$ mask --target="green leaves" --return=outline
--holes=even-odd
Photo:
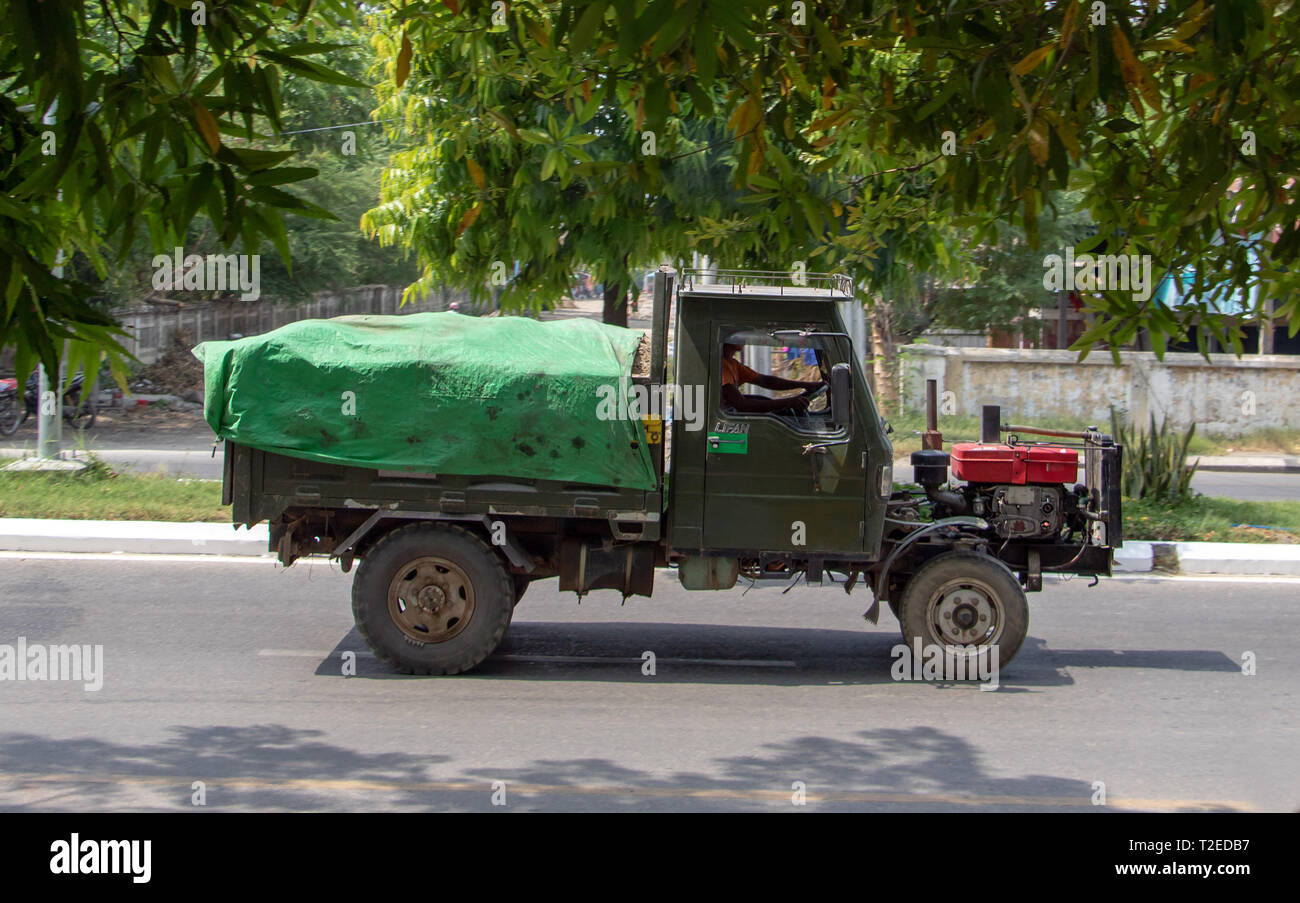
[[[596,140],[598,136],[580,131],[574,117],[569,117],[563,124],[554,115],[547,117],[547,129],[516,129],[514,134],[521,142],[545,148],[539,173],[540,180],[545,181],[558,174],[562,181],[566,183],[574,159],[580,163],[591,163],[591,157],[581,148]],[[498,113],[495,119],[504,120],[504,116]],[[480,178],[483,172],[479,169]]]
[[[260,55],[281,65],[285,70],[302,75],[314,81],[349,87],[368,87],[363,82],[314,62],[279,52],[263,50]]]
[[[1039,66],[1039,65],[1055,47],[1055,43],[1049,43],[1029,53],[1012,68],[1017,76],[1025,76]]]
[[[739,256],[806,254],[833,241],[835,257],[875,279],[889,270],[871,250],[882,243],[857,236],[940,231],[955,218],[975,212],[986,223],[1015,226],[1034,245],[1047,196],[1077,186],[1101,234],[1145,242],[1169,267],[1192,267],[1207,286],[1240,285],[1254,266],[1243,255],[1213,248],[1247,243],[1267,274],[1264,292],[1288,300],[1295,287],[1300,240],[1279,200],[1262,203],[1260,191],[1276,191],[1280,173],[1300,170],[1294,121],[1265,114],[1262,97],[1284,110],[1300,86],[1300,67],[1284,36],[1300,30],[1300,8],[1260,4],[1178,4],[1152,13],[1136,3],[1107,4],[1104,25],[1087,2],[1012,7],[969,0],[937,5],[911,0],[866,17],[842,3],[818,4],[801,28],[764,3],[655,0],[646,4],[569,0],[547,47],[523,45],[519,58],[538,98],[573,89],[573,59],[581,59],[581,76],[653,126],[665,112],[663,98],[690,98],[682,114],[700,122],[724,120],[735,144],[725,148],[750,224],[707,233]],[[1090,337],[1108,343],[1122,342],[1142,329],[1222,328],[1213,312],[1190,300],[1165,317],[1105,295],[1094,298],[1102,325]],[[778,144],[797,152],[805,174],[826,178],[857,213],[847,236],[827,230],[826,186],[813,177],[797,188],[775,171],[784,155],[770,152]],[[923,194],[899,181],[861,176],[892,169],[884,160],[925,160],[934,177]],[[924,262],[933,244],[895,243],[894,263],[914,250]],[[1236,146],[1248,130],[1268,152],[1241,153]],[[550,178],[560,172],[562,155],[552,154],[538,165]],[[1250,203],[1229,204],[1223,194],[1238,183]],[[774,193],[753,176],[774,177],[783,190]],[[962,142],[949,150],[949,133]]]
[[[1181,436],[1169,429],[1167,416],[1157,425],[1154,412],[1150,418],[1150,427],[1146,431],[1123,424],[1111,408],[1112,435],[1123,448],[1122,494],[1129,498],[1175,499],[1188,497],[1191,493],[1190,484],[1198,465],[1186,465],[1189,448],[1195,433],[1195,423]]]
[[[196,124],[211,153],[215,155],[219,151],[221,143],[218,124],[216,120],[203,103],[194,99],[191,103],[194,111]]]
[[[579,15],[572,32],[569,37],[569,45],[574,52],[582,52],[589,47],[596,29],[600,25],[609,6],[608,0],[596,0],[586,7]]]
[[[274,186],[314,178],[319,174],[319,170],[311,167],[278,167],[256,172],[247,177],[248,184],[255,186]]]
[[[507,28],[487,27],[485,5],[414,0],[370,6],[381,117],[397,120],[404,148],[392,160],[389,192],[368,221],[375,235],[410,245],[433,273],[486,286],[493,261],[510,259],[507,302],[534,303],[519,286],[562,292],[573,267],[589,266],[622,278],[638,264],[701,247],[729,263],[781,268],[796,258],[844,268],[873,287],[959,266],[958,249],[1003,233],[1050,243],[1049,197],[1069,188],[1115,250],[1143,249],[1172,271],[1193,270],[1197,289],[1170,311],[1098,294],[1093,339],[1114,344],[1139,331],[1220,330],[1228,347],[1236,336],[1208,300],[1258,280],[1259,292],[1299,324],[1300,237],[1285,181],[1300,169],[1291,100],[1300,90],[1300,63],[1285,37],[1300,30],[1300,9],[1292,5],[1181,3],[1150,10],[1133,3],[1107,4],[1107,25],[1093,24],[1088,3],[1018,4],[900,2],[868,12],[840,0],[808,5],[806,22],[794,24],[787,8],[751,0],[575,0],[510,3]],[[47,3],[22,2],[0,24],[0,55],[18,76],[0,104],[0,175],[10,207],[0,205],[0,229],[25,251],[0,277],[28,299],[60,248],[109,269],[140,233],[165,246],[205,212],[225,240],[270,241],[285,254],[283,213],[320,217],[324,210],[295,196],[315,168],[266,148],[281,127],[282,94],[300,102],[306,84],[356,87],[363,67],[339,73],[321,61],[342,46],[312,33],[355,8],[341,0],[279,5],[233,0],[195,29],[187,5],[109,0],[116,27],[98,3],[76,3],[68,16]],[[57,154],[41,154],[39,115],[58,99]],[[71,292],[62,311],[82,310]]]
[[[268,138],[258,130],[280,128],[280,71],[335,86],[364,84],[312,59],[342,45],[303,39],[298,26],[347,20],[355,10],[346,0],[325,0],[293,10],[253,0],[228,0],[198,28],[191,21],[192,5],[109,0],[103,3],[14,3],[0,20],[0,53],[11,73],[0,109],[0,213],[0,274],[5,302],[0,311],[0,347],[13,347],[21,369],[39,358],[53,370],[66,340],[79,366],[104,350],[115,367],[125,353],[112,319],[94,297],[102,279],[127,262],[143,232],[151,247],[169,249],[184,242],[191,221],[204,211],[226,245],[241,239],[253,254],[265,238],[283,254],[289,253],[281,210],[309,217],[329,217],[328,212],[277,187],[313,178],[315,168],[283,166],[293,153],[246,146]],[[62,279],[50,274],[61,254],[65,265]],[[48,109],[54,121],[40,123]]]
[[[392,158],[381,202],[362,218],[368,233],[414,250],[425,272],[413,291],[441,283],[467,289],[474,297],[491,297],[506,308],[533,308],[569,293],[571,275],[581,271],[611,285],[631,286],[639,268],[687,253],[687,232],[707,208],[729,202],[734,190],[724,162],[730,147],[720,122],[686,121],[686,112],[710,100],[699,87],[691,97],[669,78],[650,78],[643,84],[584,69],[580,60],[609,54],[641,59],[653,51],[655,29],[669,18],[695,16],[699,3],[653,2],[644,7],[622,0],[614,3],[576,3],[519,7],[524,23],[507,35],[444,29],[445,13],[423,5],[429,26],[410,30],[419,65],[401,91],[382,84],[379,116],[416,120],[419,140]],[[384,48],[384,66],[401,51],[397,20],[376,42]],[[670,43],[686,55],[695,42],[678,34]]]

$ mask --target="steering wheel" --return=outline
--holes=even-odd
[[[825,395],[829,388],[829,384],[824,382],[817,388],[805,393],[803,397],[807,398],[811,402]]]
[[[806,406],[801,410],[793,407],[780,410],[775,413],[779,416],[789,417],[797,420],[804,421],[809,419],[810,415]],[[825,394],[828,388],[827,384],[823,384],[816,389],[804,393],[797,396],[790,396],[795,398],[806,399],[810,404]]]
[[[797,410],[791,409],[789,412],[792,416],[802,421],[809,421],[812,415],[809,406],[827,394],[829,388],[829,384],[824,382],[815,389],[805,392],[797,397],[807,400],[807,405],[801,410]]]

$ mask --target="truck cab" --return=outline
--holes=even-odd
[[[699,388],[705,401],[704,418],[673,420],[670,438],[672,473],[668,488],[667,544],[682,557],[725,559],[702,566],[706,572],[739,573],[731,561],[758,558],[768,574],[786,571],[793,561],[860,561],[879,557],[886,502],[891,491],[893,452],[845,323],[842,306],[853,301],[851,282],[842,277],[809,276],[809,284],[798,285],[788,274],[770,274],[759,282],[753,273],[685,273],[676,292],[676,360],[669,362],[678,385]],[[742,412],[726,405],[722,396],[722,370],[725,345],[739,345],[747,367],[769,373],[774,362],[788,361],[811,378],[828,380],[805,411]],[[687,560],[683,577],[686,582],[700,565]]]

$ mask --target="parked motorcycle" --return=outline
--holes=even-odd
[[[12,378],[0,379],[0,435],[8,436],[16,432],[24,416],[18,400],[17,380]]]
[[[39,373],[33,370],[26,383],[21,410],[18,402],[17,379],[0,379],[0,435],[11,436],[29,416],[37,415],[39,408]],[[68,384],[63,395],[63,418],[74,429],[83,430],[93,426],[96,418],[97,408],[92,391],[83,398],[84,378],[80,372]]]

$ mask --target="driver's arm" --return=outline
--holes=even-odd
[[[781,398],[760,398],[743,395],[737,386],[729,384],[722,386],[722,398],[724,405],[744,413],[763,413],[781,411],[792,409],[802,410],[807,408],[808,400],[800,395]],[[792,382],[787,380],[777,380],[786,383]],[[787,386],[784,388],[794,388],[800,386]]]
[[[784,390],[795,389],[812,390],[820,387],[824,384],[823,380],[800,381],[785,379],[772,375],[756,373],[750,381],[761,387],[773,390]]]

